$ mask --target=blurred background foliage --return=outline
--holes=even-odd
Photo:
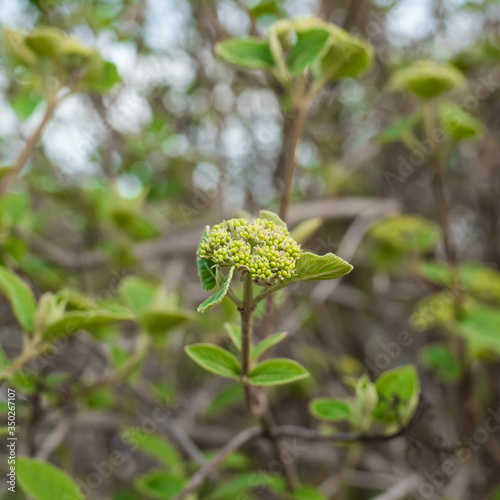
[[[260,208],[279,211],[294,103],[282,83],[270,74],[230,65],[215,55],[214,44],[233,37],[262,36],[279,19],[314,15],[339,26],[375,47],[373,68],[361,77],[329,81],[311,103],[296,154],[297,162],[287,223],[304,249],[320,254],[333,251],[356,267],[343,281],[301,285],[276,297],[272,316],[258,310],[257,337],[286,330],[288,337],[274,351],[304,363],[313,377],[268,392],[277,421],[335,432],[345,424],[320,423],[306,410],[311,396],[349,396],[343,377],[368,373],[373,380],[389,368],[415,362],[420,372],[424,413],[415,436],[392,443],[335,447],[327,443],[306,443],[295,462],[305,485],[293,499],[368,499],[408,481],[400,498],[499,499],[500,436],[489,430],[486,442],[473,434],[500,406],[500,203],[500,103],[500,4],[495,0],[261,0],[126,0],[120,1],[0,0],[0,21],[3,31],[0,77],[0,264],[22,280],[13,284],[10,274],[0,274],[1,345],[0,366],[18,392],[18,418],[22,434],[19,452],[52,461],[75,477],[90,499],[173,498],[180,474],[192,475],[203,457],[178,444],[185,435],[208,456],[248,423],[240,385],[207,376],[184,355],[185,343],[209,341],[229,347],[222,324],[237,321],[237,312],[228,302],[203,317],[193,311],[207,297],[196,276],[195,251],[204,227],[245,212],[256,214]],[[284,498],[282,478],[268,467],[273,457],[265,442],[257,442],[232,455],[221,467],[219,480],[206,485],[198,498]],[[60,89],[71,89],[55,110],[20,174],[6,185],[24,148]],[[50,339],[41,356],[18,365],[23,329]],[[437,486],[432,479],[445,460],[452,460],[458,470]],[[116,450],[128,458],[108,474],[98,469]],[[469,460],[455,458],[457,443],[473,452]],[[28,52],[19,49],[18,32],[39,34],[25,40]],[[36,307],[34,324],[22,323]],[[24,299],[18,305],[11,299],[18,291]]]

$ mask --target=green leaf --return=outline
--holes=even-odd
[[[394,72],[391,78],[390,84],[392,88],[412,93],[424,99],[431,99],[454,88],[464,80],[464,76],[459,70],[452,66],[440,66],[432,61],[425,60],[421,61],[417,61]]]
[[[229,269],[227,276],[222,284],[221,290],[214,294],[201,304],[198,306],[197,311],[203,313],[219,304],[223,299],[227,293],[234,273],[235,268],[234,266]]]
[[[6,174],[12,170],[13,166],[14,165],[3,165],[1,166],[0,167],[0,181]]]
[[[230,324],[225,322],[224,327],[235,347],[240,351],[241,351],[241,330],[239,326]]]
[[[376,223],[370,230],[370,235],[377,240],[381,242],[386,243],[398,249],[406,251],[418,251],[422,252],[434,249],[438,242],[440,237],[440,231],[439,226],[435,222],[419,216],[403,214],[389,216]]]
[[[309,405],[309,410],[316,418],[333,421],[341,421],[348,420],[352,417],[352,412],[350,404],[344,400],[329,398],[314,398]]]
[[[304,221],[297,226],[291,231],[290,230],[290,235],[297,243],[301,244],[305,242],[321,227],[323,223],[323,219],[319,217],[314,217],[316,218],[311,218]]]
[[[482,124],[460,106],[449,103],[441,103],[439,107],[439,119],[443,128],[455,141],[460,142],[464,141],[468,139],[473,139],[481,135],[483,128]]]
[[[219,485],[206,497],[206,500],[224,500],[245,499],[254,498],[248,495],[252,489],[261,492],[264,490],[270,490],[274,478],[271,474],[259,471],[255,472],[250,471],[236,474],[231,478],[224,481]]]
[[[244,396],[243,386],[239,383],[232,383],[232,384],[224,388],[213,397],[212,398],[206,410],[206,416],[209,418],[216,418],[228,409],[243,400]]]
[[[135,488],[143,495],[149,498],[164,500],[170,500],[176,496],[183,488],[187,481],[184,477],[172,473],[159,470],[154,470],[137,478],[134,482]]]
[[[129,276],[122,281],[119,289],[119,293],[125,304],[133,310],[136,314],[140,314],[153,304],[158,287],[155,285],[141,278],[134,276]]]
[[[29,286],[14,273],[5,267],[0,266],[0,292],[6,296],[10,302],[12,307],[13,313],[20,324],[26,331],[31,332],[34,330],[36,305],[34,296]]]
[[[445,382],[454,382],[460,379],[462,372],[461,364],[447,344],[432,344],[423,347],[419,352],[419,356],[424,366],[436,373],[440,381]]]
[[[35,317],[35,330],[40,333],[49,324],[59,320],[63,317],[66,304],[66,300],[63,294],[56,296],[50,292],[45,292],[39,299]]]
[[[182,459],[175,447],[168,442],[161,436],[133,427],[126,427],[121,434],[123,440],[125,441],[135,449],[137,449],[161,463],[173,469],[178,469],[183,463]]]
[[[420,384],[416,368],[412,365],[407,365],[386,371],[376,380],[375,385],[379,399],[375,413],[375,418],[384,422],[398,426],[407,424],[416,410],[419,402],[419,398]]]
[[[37,58],[30,48],[26,45],[25,36],[20,32],[10,29],[4,28],[2,32],[2,39],[6,54],[10,60],[14,65],[31,66],[35,66],[37,63]]]
[[[390,124],[378,134],[377,138],[377,142],[381,144],[385,144],[394,142],[404,138],[410,134],[416,126],[420,119],[417,114],[413,114],[408,117],[395,121]]]
[[[352,36],[344,30],[332,24],[328,24],[328,28],[331,34],[330,41],[330,47],[321,62],[321,76],[324,78],[352,78],[356,77],[367,70],[372,66],[374,57],[374,51],[372,46],[359,38]]]
[[[328,280],[342,277],[350,272],[354,267],[334,254],[330,253],[321,256],[308,252],[303,252],[298,259],[296,265],[296,275],[284,281],[287,285],[292,283],[306,281]]]
[[[263,361],[257,364],[249,374],[249,382],[251,385],[262,386],[280,385],[289,383],[308,377],[310,374],[304,367],[295,361],[283,358],[275,358]]]
[[[273,334],[264,339],[252,349],[251,355],[251,359],[254,360],[258,359],[262,354],[275,345],[283,340],[287,336],[287,332],[279,332],[274,334]]]
[[[68,335],[83,329],[88,329],[108,323],[119,321],[133,320],[136,317],[130,312],[123,311],[117,312],[105,309],[95,309],[97,310],[77,311],[66,313],[63,318],[47,326],[43,332],[43,337],[47,339],[54,339]]]
[[[215,265],[213,261],[209,259],[203,259],[199,257],[199,251],[200,245],[203,240],[209,231],[210,230],[209,226],[206,226],[197,249],[197,265],[198,275],[202,284],[203,290],[209,290],[213,289],[216,285],[216,280],[214,268]]]
[[[104,93],[108,91],[117,84],[121,81],[116,65],[108,61],[104,61],[98,75],[91,79],[86,81],[86,89],[99,93]]]
[[[325,51],[328,50],[328,44],[330,36],[330,32],[326,29],[320,28],[317,28],[297,33],[297,42],[291,48],[288,60],[288,67],[291,75],[294,76],[304,71],[309,66],[313,64],[324,55]]]
[[[322,493],[316,487],[307,485],[302,485],[292,493],[292,500],[328,500],[328,498]]]
[[[217,43],[215,47],[215,51],[218,56],[230,63],[252,69],[262,69],[267,70],[272,69],[275,65],[274,60],[268,42],[263,39],[249,37],[241,39],[232,39]]]
[[[229,378],[239,378],[241,371],[240,364],[234,355],[228,351],[218,346],[207,343],[200,343],[185,347],[185,350],[189,357],[200,366],[209,372]]]
[[[9,100],[9,102],[16,115],[23,120],[25,120],[30,117],[35,110],[42,101],[42,96],[35,92],[29,91],[24,91],[22,92],[15,92]],[[0,175],[1,178],[1,172]]]
[[[493,354],[498,356],[500,352],[500,312],[496,309],[489,308],[481,305],[477,305],[466,310],[461,316],[457,324],[458,333],[462,335],[467,341],[475,356],[479,355],[486,356]]]
[[[53,500],[57,499],[74,500],[85,500],[78,486],[68,474],[60,469],[49,463],[42,462],[28,457],[17,457],[16,464],[17,478],[21,487],[25,492],[36,500]]]
[[[42,27],[34,29],[26,36],[25,43],[32,51],[40,57],[54,58],[60,54],[60,48],[64,43],[66,35],[63,31],[52,27]]]
[[[265,210],[260,210],[260,218],[266,220],[270,221],[276,224],[276,225],[285,229],[288,229],[286,223],[276,214],[272,212]]]
[[[191,316],[190,312],[178,310],[173,310],[171,311],[159,309],[149,309],[140,316],[140,322],[149,334],[156,335],[164,333],[179,326],[189,320]]]
[[[281,7],[275,0],[262,0],[261,2],[257,3],[250,8],[250,12],[251,11],[255,17],[266,16],[274,16],[280,13]]]

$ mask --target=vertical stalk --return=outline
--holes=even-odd
[[[241,342],[242,364],[242,382],[244,387],[246,406],[251,411],[252,407],[251,387],[248,382],[248,378],[250,370],[250,356],[252,345],[253,321],[253,314],[255,306],[253,299],[253,283],[250,273],[246,273],[244,280],[243,307],[239,308],[241,320]]]
[[[444,181],[445,160],[441,151],[437,151],[431,157],[434,173],[433,182],[435,198],[438,205],[439,217],[446,260],[450,267],[456,268],[458,264],[456,251],[451,240],[450,227],[450,207],[446,195]],[[431,103],[425,103],[423,112],[424,124],[427,137],[432,142],[433,132],[437,127],[435,119],[434,110]]]
[[[248,378],[250,371],[250,357],[252,346],[253,322],[253,315],[255,308],[255,304],[253,296],[253,282],[250,273],[246,273],[244,280],[243,305],[239,309],[241,320],[241,349],[242,381],[244,389],[246,407],[251,414],[259,419],[261,425],[272,444],[277,459],[281,462],[288,489],[292,492],[300,486],[298,475],[293,465],[282,459],[282,451],[279,439],[274,434],[274,428],[275,424],[269,409],[265,393],[259,388],[252,387],[248,382]]]
[[[279,211],[279,215],[281,219],[286,220],[288,210],[290,203],[291,193],[295,168],[295,155],[297,146],[303,133],[305,119],[307,112],[307,104],[301,100],[294,105],[289,132],[289,137],[286,138],[287,144],[284,156],[283,179],[283,185]]]

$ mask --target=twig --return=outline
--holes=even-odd
[[[371,228],[374,223],[382,217],[397,211],[397,207],[389,204],[385,205],[377,204],[373,207],[368,208],[354,220],[347,230],[336,251],[340,257],[350,262],[368,230]],[[312,293],[313,302],[324,302],[336,289],[342,283],[340,278],[335,280],[322,282],[316,285]]]
[[[32,154],[34,149],[39,142],[45,127],[51,118],[57,106],[62,99],[53,98],[48,100],[44,114],[40,123],[33,133],[27,141],[24,148],[21,152],[14,165],[3,177],[0,182],[0,198],[4,195],[10,185],[20,174]]]
[[[244,430],[238,434],[229,441],[219,450],[212,460],[203,466],[199,471],[194,474],[188,483],[178,495],[172,500],[182,500],[189,494],[195,491],[202,486],[207,477],[210,476],[213,471],[216,470],[226,457],[241,447],[248,442],[263,434],[263,430],[260,426],[256,426]]]
[[[134,388],[127,384],[124,384],[124,388],[128,391],[141,402],[141,404],[151,412],[158,408],[162,411],[162,415],[160,421],[175,440],[181,449],[191,458],[202,467],[208,463],[200,450],[174,418],[169,415],[168,410],[164,409],[158,404]]]
[[[219,451],[210,462],[205,465],[196,473],[192,477],[188,483],[178,495],[172,500],[182,500],[189,494],[195,491],[202,486],[207,477],[220,465],[225,458],[245,444],[258,437],[266,436],[265,430],[261,427],[256,426],[242,431],[226,443]],[[280,426],[272,428],[272,433],[276,438],[281,437],[294,437],[310,441],[337,442],[358,442],[387,441],[404,435],[408,429],[413,423],[413,419],[408,425],[393,434],[387,435],[381,434],[365,436],[347,432],[330,435],[324,435],[312,429],[304,428],[299,426],[289,425]]]
[[[385,492],[373,498],[373,500],[399,500],[405,498],[410,491],[417,485],[421,478],[419,474],[412,474],[401,481],[389,489]]]

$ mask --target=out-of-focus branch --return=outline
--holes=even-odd
[[[325,435],[315,430],[293,425],[287,425],[275,427],[272,430],[274,437],[293,437],[309,441],[340,442],[361,442],[388,441],[404,435],[413,422],[412,420],[408,425],[400,429],[396,433],[387,435],[383,434],[369,435],[364,436],[348,432],[329,435]],[[195,491],[202,486],[207,477],[219,466],[226,457],[247,443],[258,437],[264,436],[265,432],[263,428],[259,427],[252,427],[242,431],[227,442],[219,451],[210,462],[205,465],[195,474],[184,488],[173,500],[183,500],[189,494]]]
[[[193,475],[191,479],[181,492],[173,500],[183,500],[189,494],[195,491],[202,486],[207,477],[211,475],[218,467],[226,457],[250,441],[263,434],[263,430],[260,426],[256,426],[244,430],[238,434],[229,441],[220,449],[210,462],[203,466],[198,472]]]
[[[290,227],[292,227],[307,219],[320,216],[326,220],[347,219],[353,218],[371,211],[389,213],[399,211],[400,203],[394,199],[369,198],[365,197],[343,197],[345,198],[317,200],[301,203],[290,208],[288,219]],[[106,264],[107,260],[102,252],[95,250],[76,253],[59,247],[48,240],[42,237],[17,230],[18,234],[26,241],[32,250],[50,261],[67,269],[79,272],[100,267]],[[163,238],[150,242],[141,243],[135,246],[134,251],[137,258],[146,261],[174,255],[193,255],[204,227],[200,226],[187,230],[175,231],[175,235]]]
[[[18,177],[31,156],[36,146],[40,140],[45,127],[51,118],[57,106],[61,100],[54,97],[48,101],[41,121],[33,133],[28,139],[24,147],[14,165],[2,178],[0,182],[0,197],[3,196],[13,181]]]

